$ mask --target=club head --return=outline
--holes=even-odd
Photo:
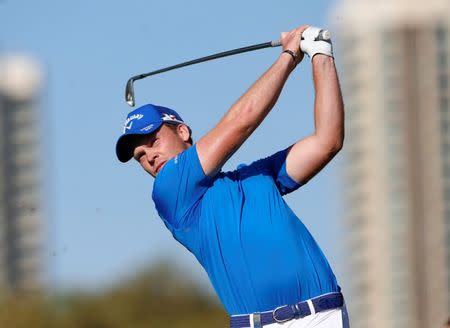
[[[134,82],[133,78],[131,78],[127,81],[125,93],[126,102],[127,102],[129,106],[133,107],[135,104],[134,90],[133,83]]]

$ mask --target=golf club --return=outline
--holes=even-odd
[[[158,74],[179,68],[195,64],[229,56],[251,51],[272,47],[276,47],[281,46],[281,40],[278,40],[249,46],[218,53],[196,59],[171,66],[147,73],[142,74],[131,77],[127,82],[125,92],[126,101],[132,108],[135,104],[134,87],[133,85],[134,81],[139,80],[145,78],[149,76]],[[326,41],[330,40],[330,34],[328,30],[320,30],[318,37],[314,40],[318,41],[321,40]]]

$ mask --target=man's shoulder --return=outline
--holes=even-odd
[[[158,174],[155,179],[155,185],[158,181],[163,180],[164,180],[168,177],[171,177],[171,174],[174,169],[177,169],[180,164],[183,165],[187,162],[194,159],[197,153],[196,151],[196,147],[195,146],[191,146],[176,155],[168,160],[167,162]]]
[[[176,193],[180,191],[179,189],[185,187],[192,188],[197,186],[204,187],[210,183],[211,178],[205,175],[203,171],[198,157],[196,148],[194,144],[169,160],[164,166],[155,179],[153,189],[153,195],[160,193]]]

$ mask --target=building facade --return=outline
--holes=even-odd
[[[37,116],[37,105],[41,82],[41,72],[39,66],[31,59],[27,57],[0,57],[0,209],[0,290],[7,292],[14,291],[32,291],[40,288],[42,284],[42,264],[43,260],[42,251],[42,221],[41,215],[39,151],[40,142]]]
[[[408,328],[441,327],[450,315],[450,62],[450,0],[430,0],[426,2],[414,0],[343,0],[332,14],[337,34],[337,54],[346,109],[346,136],[343,154],[344,159],[345,219],[348,235],[347,262],[344,280],[352,327]]]

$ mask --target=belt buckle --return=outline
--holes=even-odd
[[[275,322],[280,323],[282,323],[292,320],[292,318],[288,318],[283,320],[280,320],[276,318],[276,312],[281,309],[287,306],[288,305],[282,305],[284,306],[280,306],[274,309],[272,313],[272,316],[275,321]]]

